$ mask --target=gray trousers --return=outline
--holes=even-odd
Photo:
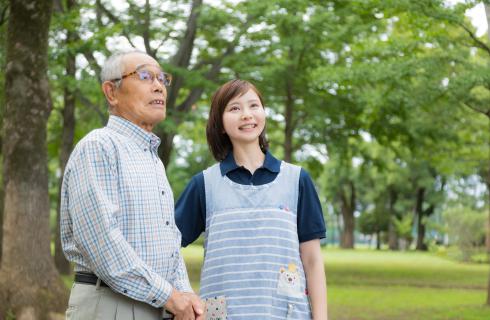
[[[69,320],[160,320],[162,317],[162,310],[153,307],[148,304],[131,299],[121,294],[116,293],[109,288],[88,284],[74,283],[70,295],[68,307],[66,311],[66,319]]]

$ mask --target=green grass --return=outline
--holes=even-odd
[[[490,308],[484,306],[489,270],[490,266],[481,264],[463,264],[430,253],[359,250],[324,249],[323,252],[327,275],[328,291],[329,319],[340,320],[358,319],[362,320],[415,319],[441,320],[452,319],[490,319]],[[199,275],[202,262],[202,248],[198,246],[190,246],[183,251],[192,285],[197,291],[199,284]]]
[[[481,264],[466,264],[439,257],[429,253],[413,252],[397,252],[383,251],[324,249],[323,252],[329,284],[336,285],[357,284],[385,286],[402,285],[417,287],[480,289],[484,290],[486,286],[489,267]]]

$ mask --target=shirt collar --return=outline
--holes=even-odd
[[[220,163],[220,169],[222,176],[226,175],[230,172],[239,168],[241,168],[237,164],[233,156],[233,152],[231,150],[226,157]],[[266,151],[265,156],[264,162],[261,168],[264,168],[274,173],[278,173],[280,171],[280,167],[281,161],[276,158],[268,151]]]
[[[113,115],[110,115],[106,127],[115,131],[127,137],[133,141],[139,146],[143,149],[150,148],[156,151],[161,141],[155,134],[146,131],[135,124],[121,117]]]

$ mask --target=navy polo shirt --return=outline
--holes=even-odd
[[[206,213],[206,202],[204,176],[202,171],[194,176],[184,190],[177,202],[175,210],[175,218],[177,226],[182,234],[182,246],[186,246],[196,240],[205,229]],[[297,219],[298,237],[300,242],[305,242],[314,239],[320,239],[325,237],[326,230],[321,205],[314,185],[308,173],[302,168],[300,173],[299,188],[299,195],[297,213]],[[280,170],[281,161],[275,158],[270,152],[266,152],[263,166],[257,169],[253,174],[247,169],[242,166],[237,165],[231,151],[227,156],[220,164],[220,169],[222,176],[226,175],[228,178],[237,183],[247,185],[262,185],[273,181],[277,176]]]

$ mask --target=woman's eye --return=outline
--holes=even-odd
[[[251,108],[256,108],[260,106],[257,104],[253,104],[252,103]]]
[[[239,107],[237,106],[233,106],[229,108],[229,111],[235,111],[239,110]]]

